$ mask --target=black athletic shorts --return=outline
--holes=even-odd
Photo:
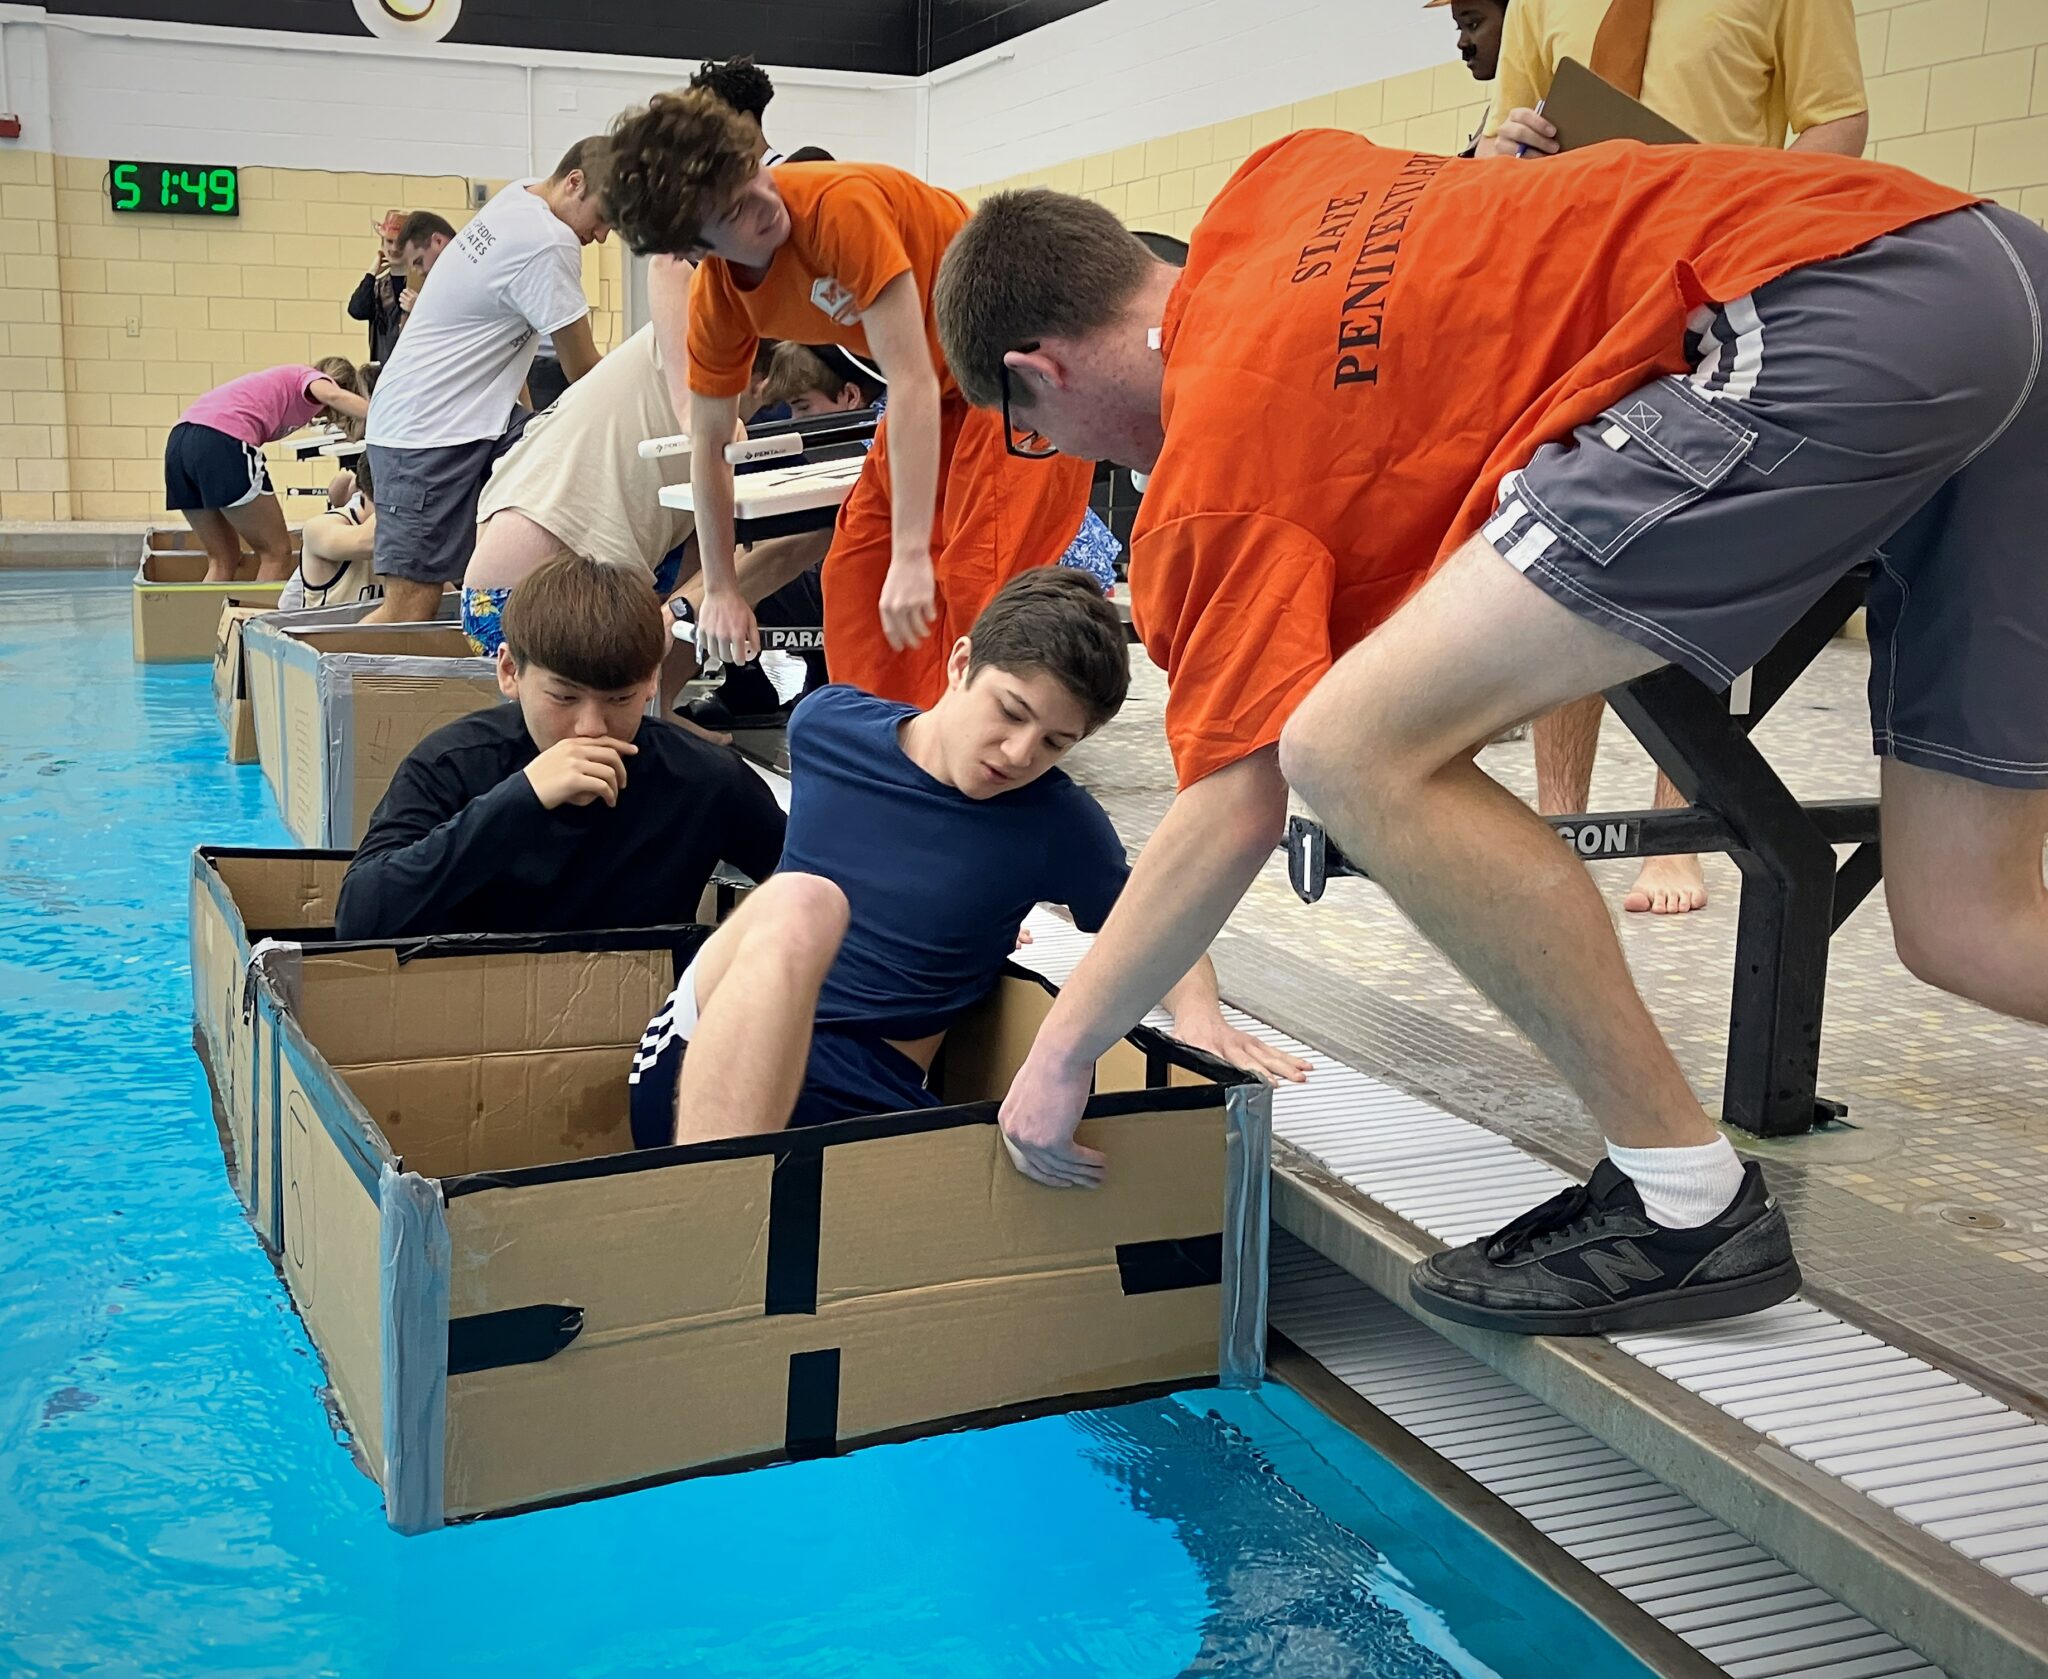
[[[178,511],[237,508],[273,490],[262,451],[213,427],[182,421],[172,428],[165,446],[166,508]]]

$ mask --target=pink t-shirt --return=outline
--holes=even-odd
[[[206,426],[258,448],[308,424],[322,412],[322,407],[304,394],[312,381],[327,377],[311,366],[287,365],[252,373],[230,381],[196,400],[181,416],[181,422]]]

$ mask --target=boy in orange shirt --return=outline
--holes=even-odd
[[[1172,684],[1166,719],[1181,788],[1095,947],[1063,990],[1001,1112],[1021,1168],[1046,1183],[1096,1182],[1102,1157],[1073,1141],[1090,1065],[1212,938],[1280,837],[1290,782],[1414,922],[1552,1059],[1611,1141],[1591,1183],[1415,1270],[1411,1290],[1434,1313],[1513,1332],[1592,1333],[1732,1316],[1785,1298],[1800,1281],[1783,1215],[1703,1112],[1637,993],[1597,889],[1539,816],[1476,768],[1472,752],[1504,727],[1673,662],[1721,687],[1753,664],[1847,568],[1879,556],[1869,607],[1888,899],[1901,958],[1921,977],[2011,1015],[2048,1022],[2048,598],[2033,551],[2048,515],[2048,381],[2041,374],[2048,232],[1884,164],[1723,148],[1604,145],[1523,170],[1381,149],[1350,133],[1290,136],[1251,157],[1206,212],[1182,274],[1159,264],[1099,206],[1042,191],[987,202],[949,253],[937,292],[942,341],[967,397],[1083,459],[1101,456],[1152,474],[1131,547],[1135,622]]]
[[[890,390],[890,411],[856,487],[842,508],[823,574],[827,661],[834,679],[884,697],[928,707],[944,689],[944,654],[1010,576],[1057,560],[1083,521],[1093,469],[1077,459],[1046,466],[1011,454],[996,418],[968,408],[945,367],[929,308],[942,253],[968,217],[961,200],[891,167],[828,162],[760,168],[758,140],[744,122],[705,89],[665,95],[619,119],[607,202],[621,234],[635,250],[700,262],[689,292],[687,357],[669,354],[669,366],[688,367],[690,435],[729,437],[761,337],[837,345],[876,363]],[[705,585],[698,646],[714,658],[743,663],[758,651],[755,617],[733,586],[733,470],[718,450],[695,451],[691,478]],[[655,263],[649,286],[676,284],[677,265]]]

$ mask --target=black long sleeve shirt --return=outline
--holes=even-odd
[[[346,305],[347,313],[353,318],[368,324],[369,360],[380,363],[387,360],[404,324],[405,315],[399,301],[405,282],[402,275],[393,272],[380,278],[372,272],[366,272]]]
[[[709,876],[721,859],[758,882],[780,861],[785,819],[766,783],[735,754],[659,719],[641,722],[616,808],[602,802],[545,810],[523,770],[538,754],[517,705],[507,703],[476,712],[431,734],[400,766],[343,881],[335,928],[340,939],[386,939],[466,932],[561,932],[654,926],[694,921]]]

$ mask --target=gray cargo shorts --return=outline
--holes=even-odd
[[[373,563],[375,574],[415,582],[444,584],[461,580],[474,550],[480,493],[496,463],[520,437],[532,412],[515,406],[503,435],[464,444],[414,449],[368,446],[377,516]]]
[[[1868,596],[1874,748],[1879,754],[1997,786],[2048,789],[2048,378],[2043,375],[2042,297],[2048,297],[2048,231],[2002,208],[1981,205],[1921,222],[1832,260],[1797,269],[1748,295],[1695,311],[1686,331],[1691,374],[1645,385],[1505,479],[1485,535],[1496,550],[1561,604],[1723,689],[1754,665],[1840,575],[1867,560],[1878,567]]]

